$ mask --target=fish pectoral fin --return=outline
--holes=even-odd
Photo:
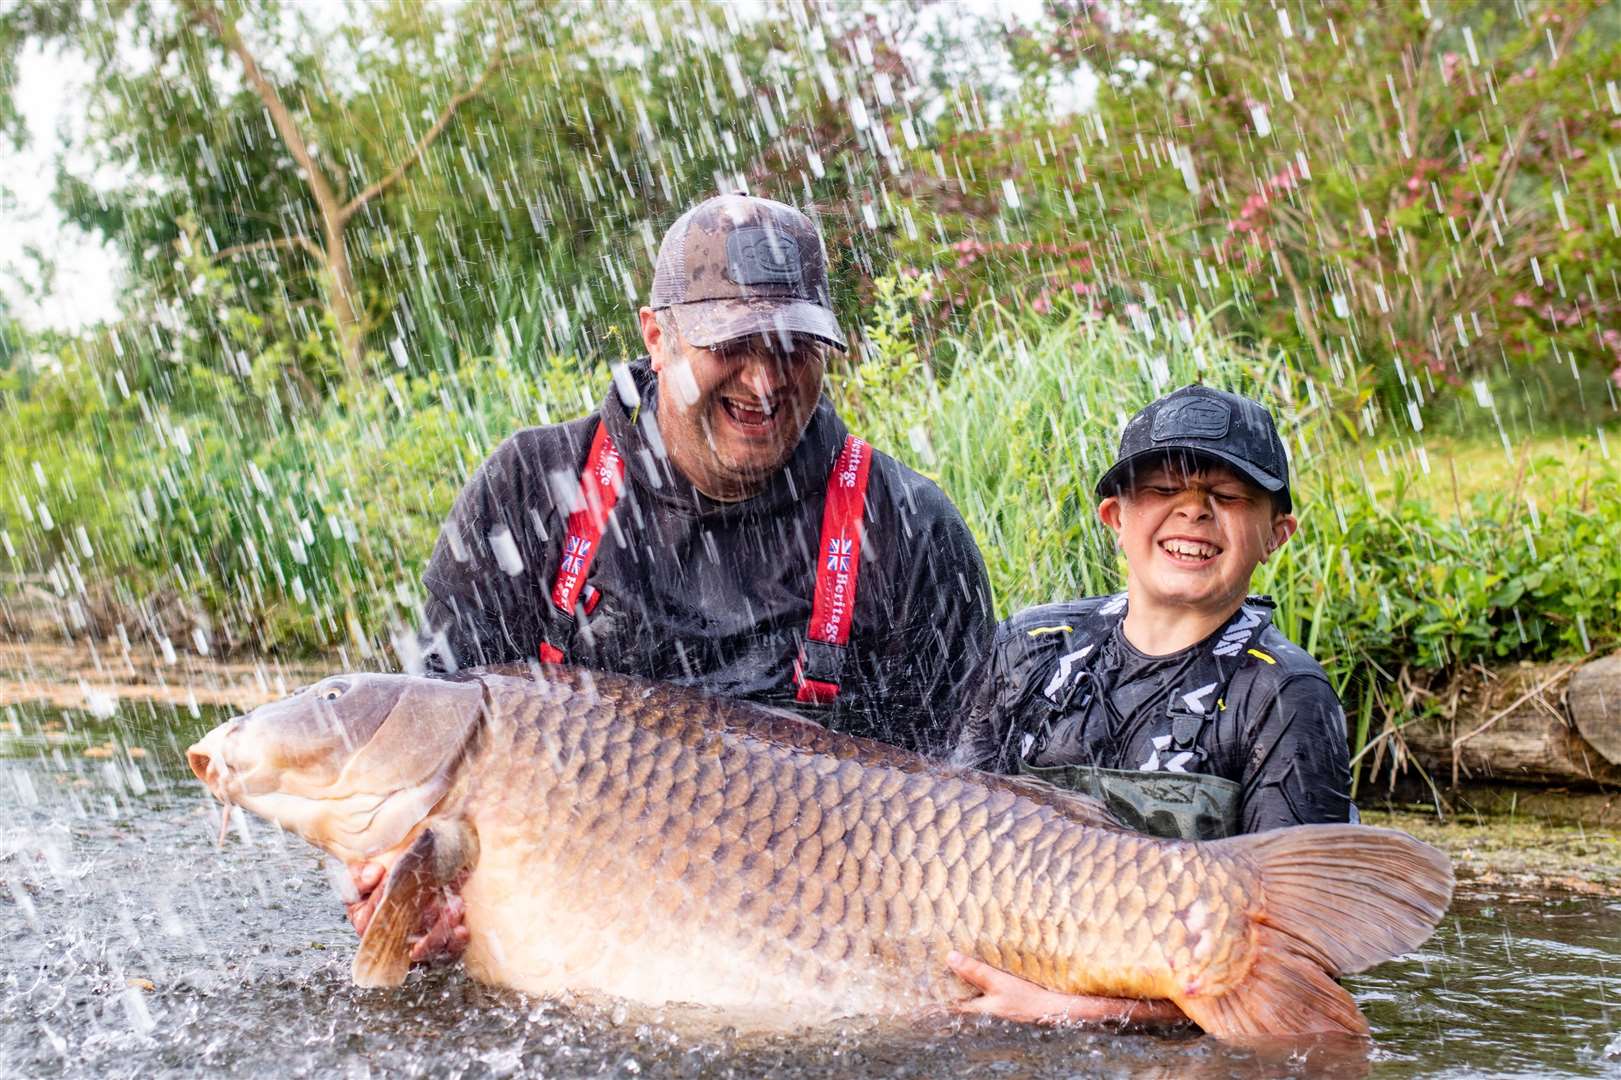
[[[410,933],[421,925],[423,910],[441,890],[477,857],[476,839],[468,828],[455,822],[435,822],[436,827],[425,828],[394,865],[383,886],[383,895],[368,925],[351,967],[354,984],[365,987],[390,987],[402,984],[410,965]]]

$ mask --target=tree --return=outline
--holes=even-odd
[[[1515,10],[1492,3],[1391,5],[1357,0],[1275,8],[1068,1],[1052,3],[1045,25],[1003,35],[1023,78],[1001,102],[1003,121],[981,123],[989,107],[964,88],[936,131],[941,168],[919,161],[913,173],[916,198],[946,207],[956,247],[938,266],[945,296],[965,304],[996,293],[1042,310],[1064,296],[1104,314],[1137,319],[1153,308],[1175,319],[1203,312],[1227,332],[1263,348],[1281,344],[1358,406],[1374,386],[1419,405],[1444,381],[1458,384],[1517,357],[1620,369],[1621,237],[1612,164],[1621,46],[1616,10],[1585,0],[1555,0]],[[1078,112],[1054,108],[1054,91],[1071,86],[1083,68],[1097,77],[1096,101]]]
[[[467,88],[450,97],[431,124],[391,169],[352,195],[346,195],[311,151],[311,143],[300,123],[242,35],[236,19],[207,0],[188,0],[182,5],[192,24],[206,29],[239,62],[244,80],[262,102],[282,145],[294,160],[314,206],[317,229],[300,228],[287,235],[233,245],[217,252],[219,259],[260,250],[303,250],[319,263],[324,277],[328,304],[337,324],[343,358],[349,378],[358,379],[363,375],[363,332],[355,292],[355,281],[347,248],[349,223],[371,202],[387,194],[416,167],[429,147],[444,133],[466,101],[476,98],[504,58],[505,40],[497,37],[484,70]]]
[[[163,355],[196,354],[242,377],[261,359],[237,343],[223,349],[218,289],[199,287],[184,221],[194,222],[201,254],[230,269],[236,299],[281,340],[297,341],[302,372],[287,383],[321,388],[329,375],[304,343],[329,337],[335,364],[350,381],[376,361],[408,365],[470,349],[597,349],[603,322],[624,321],[647,286],[657,236],[676,213],[701,194],[753,182],[762,193],[821,205],[837,272],[853,283],[876,269],[887,241],[868,219],[887,212],[883,175],[898,161],[899,124],[917,98],[890,42],[911,30],[905,18],[790,3],[754,14],[723,3],[658,5],[640,19],[608,20],[597,7],[530,2],[423,5],[406,0],[339,10],[234,0],[190,0],[176,9],[144,0],[115,0],[103,18],[62,31],[98,66],[91,116],[94,148],[124,176],[112,186],[67,173],[58,178],[58,200],[80,224],[111,236],[131,257],[148,323],[135,335]]]

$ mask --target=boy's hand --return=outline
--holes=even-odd
[[[411,957],[412,963],[437,958],[456,959],[466,950],[470,934],[463,924],[465,909],[459,894],[446,889],[441,900],[436,900],[423,910],[420,932],[413,939]],[[346,911],[358,935],[363,937],[382,895],[381,887],[389,869],[388,863],[374,861],[358,864],[350,864],[347,868],[358,897],[354,902],[345,901]]]
[[[1078,1023],[1158,1027],[1185,1021],[1185,1015],[1170,1001],[1084,996],[1062,994],[1009,974],[981,961],[954,951],[948,955],[947,964],[964,981],[982,991],[982,995],[957,1004],[956,1012],[969,1015],[986,1015],[1014,1021],[1049,1024]]]

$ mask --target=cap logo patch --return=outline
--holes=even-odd
[[[1173,439],[1221,439],[1228,433],[1231,420],[1230,409],[1225,403],[1197,397],[1191,397],[1169,404],[1158,412],[1154,419],[1151,438],[1157,442]]]
[[[798,245],[793,237],[758,226],[737,228],[726,237],[728,276],[734,283],[742,286],[781,285],[800,286],[802,281],[801,259]]]

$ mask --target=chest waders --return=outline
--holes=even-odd
[[[1165,839],[1210,840],[1238,834],[1242,825],[1239,819],[1241,785],[1226,778],[1203,774],[1160,771],[1103,769],[1092,766],[1035,766],[1021,759],[1021,770],[1060,787],[1086,794],[1103,802],[1114,815],[1134,830]]]
[[[1049,741],[1058,722],[1070,714],[1084,714],[1103,690],[1092,672],[1101,645],[1123,620],[1126,606],[1123,593],[1068,630],[1073,649],[1057,658],[1042,693],[1049,709],[1038,733],[1026,736],[1017,759],[1021,770],[1044,781],[1098,798],[1130,828],[1164,839],[1210,840],[1239,833],[1241,785],[1224,777],[1186,770],[1205,754],[1196,742],[1205,725],[1223,708],[1230,680],[1270,621],[1270,610],[1255,600],[1245,603],[1229,622],[1188,665],[1183,686],[1172,693],[1166,715],[1168,733],[1153,737],[1153,753],[1140,769],[1106,769],[1091,765],[1037,766],[1031,761]]]

